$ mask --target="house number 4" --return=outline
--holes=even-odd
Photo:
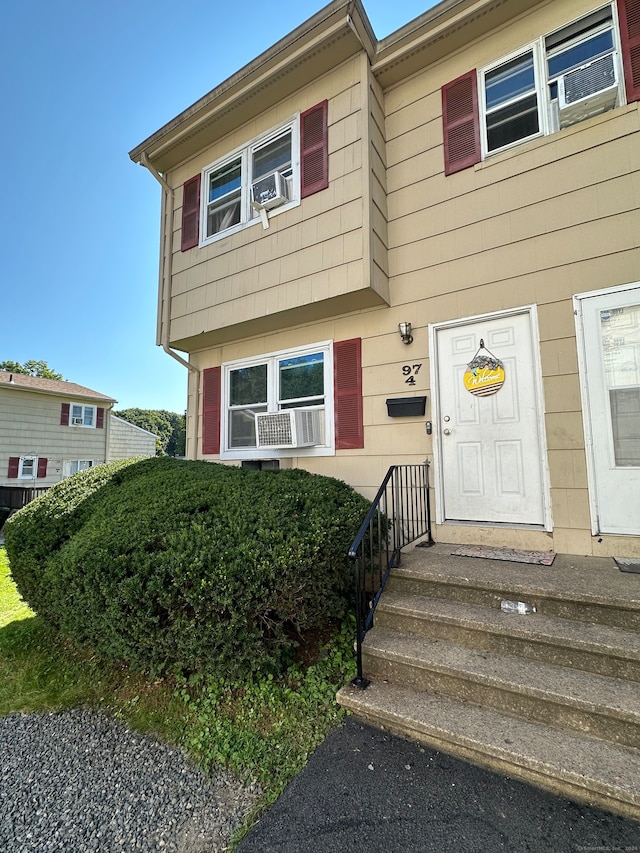
[[[419,372],[422,365],[420,362],[419,364],[407,365],[403,365],[402,370],[403,375],[406,377],[405,384],[414,385],[416,384],[416,376]]]

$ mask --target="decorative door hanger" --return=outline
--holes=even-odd
[[[480,339],[480,347],[474,357],[469,363],[463,378],[466,389],[475,396],[486,396],[494,394],[503,386],[505,379],[505,372],[503,362],[497,358],[484,346],[484,339]]]

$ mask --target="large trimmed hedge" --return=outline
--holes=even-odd
[[[235,675],[278,667],[302,631],[323,626],[343,613],[352,585],[347,550],[369,504],[345,483],[299,470],[259,472],[215,464],[158,458],[100,466],[65,480],[7,521],[6,540],[12,575],[22,596],[39,615],[59,628],[62,633],[107,655],[152,672],[224,670]]]

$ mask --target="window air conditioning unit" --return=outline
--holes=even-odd
[[[610,53],[589,62],[563,75],[558,81],[558,102],[561,127],[565,127],[605,111],[615,106],[618,93],[618,82],[616,58],[615,53]]]
[[[290,448],[316,446],[320,439],[320,410],[314,409],[291,409],[272,413],[259,413],[255,414],[257,443],[257,448]]]
[[[280,206],[288,201],[287,183],[285,178],[281,173],[276,171],[255,181],[252,185],[251,190],[251,203],[253,208],[257,210],[268,210]]]
[[[73,417],[72,420],[72,424],[75,425],[83,425],[83,421],[84,422],[82,417]]]

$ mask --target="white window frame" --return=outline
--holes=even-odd
[[[69,425],[74,427],[89,428],[96,428],[97,412],[97,407],[94,405],[87,405],[73,402],[70,404],[69,421]],[[89,409],[92,413],[91,418],[91,422],[87,424],[87,414]],[[74,414],[74,409],[81,409],[82,413],[80,416]],[[77,420],[81,420],[81,423],[73,422]]]
[[[333,367],[333,341],[323,341],[300,347],[281,350],[222,364],[221,425],[221,447],[220,460],[266,459],[277,459],[297,457],[311,457],[335,455],[334,396]],[[233,370],[267,364],[267,412],[280,411],[276,397],[278,364],[282,359],[312,354],[322,351],[324,358],[324,406],[309,406],[301,403],[301,408],[316,408],[323,412],[322,424],[324,440],[323,444],[309,447],[275,449],[271,448],[237,447],[229,447],[230,376]]]
[[[545,94],[543,88],[541,70],[543,61],[541,57],[541,41],[537,40],[524,46],[481,70],[478,76],[479,84],[479,96],[481,131],[482,153],[483,159],[502,151],[507,150],[530,140],[546,135],[547,131],[546,111],[543,107]],[[499,148],[488,151],[486,95],[485,80],[487,75],[504,65],[530,52],[532,53],[535,88],[538,116],[538,132],[517,140]],[[502,107],[511,102],[505,102]],[[513,103],[518,99],[512,99]]]
[[[204,246],[233,234],[247,227],[261,222],[260,214],[251,206],[251,186],[253,179],[253,153],[287,132],[291,133],[291,174],[286,180],[290,199],[280,206],[269,211],[269,217],[275,216],[300,204],[300,169],[299,114],[296,115],[267,132],[253,139],[205,167],[202,171],[201,183],[200,224],[200,246]],[[241,168],[240,209],[240,222],[208,236],[207,232],[209,180],[212,173],[239,159]]]
[[[509,150],[533,139],[559,132],[552,119],[552,103],[549,90],[550,84],[556,77],[549,78],[547,71],[547,57],[559,52],[555,49],[547,53],[545,40],[602,9],[609,8],[611,13],[611,27],[613,38],[613,53],[618,75],[618,87],[617,106],[623,106],[626,102],[619,27],[616,3],[605,3],[555,29],[481,69],[478,74],[478,98],[482,160],[501,152]],[[486,76],[501,66],[529,52],[533,50],[533,59],[535,82],[535,89],[537,97],[539,131],[535,134],[530,135],[489,151],[487,135]],[[585,36],[585,41],[591,36]]]
[[[94,460],[69,460],[64,462],[63,469],[64,472],[63,477],[65,478],[71,476],[79,471],[91,468],[94,464]],[[72,469],[76,466],[75,470]]]
[[[25,479],[34,480],[37,478],[38,462],[39,457],[31,455],[20,456],[18,475],[18,479]],[[32,464],[32,469],[30,473],[25,473],[24,463],[31,460]]]

